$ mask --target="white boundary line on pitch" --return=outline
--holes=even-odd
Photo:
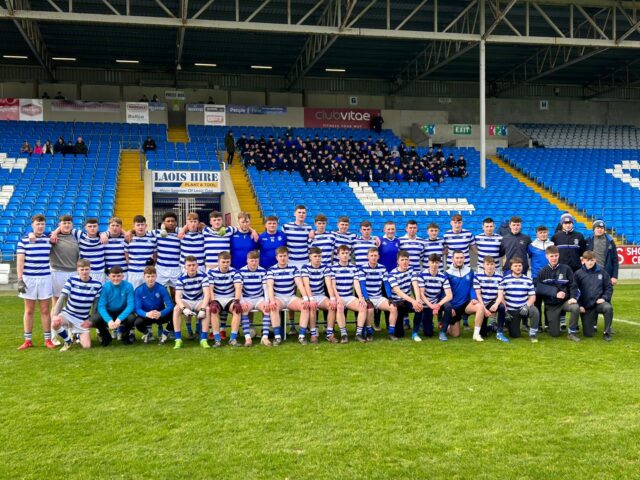
[[[640,327],[640,322],[638,322],[627,320],[615,318],[614,317],[613,321],[616,322],[638,326]]]

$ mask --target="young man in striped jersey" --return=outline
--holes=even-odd
[[[539,325],[539,313],[535,305],[536,294],[531,278],[523,274],[523,261],[518,257],[513,257],[510,262],[510,273],[505,275],[500,285],[499,290],[503,292],[507,313],[510,317],[509,330],[509,336],[513,338],[520,337],[520,327],[522,320],[525,325],[529,320],[529,338],[532,343],[538,343],[537,333]]]
[[[310,249],[315,247],[321,250],[321,264],[326,266],[331,264],[333,260],[333,256],[336,239],[335,234],[326,231],[327,221],[327,216],[320,214],[315,217],[314,223],[316,228],[313,238],[309,242]]]
[[[123,279],[127,281],[128,267],[125,253],[127,241],[130,241],[132,233],[124,233],[122,227],[122,220],[118,217],[110,217],[107,234],[108,236],[108,243],[104,244],[105,262],[107,272],[111,268],[117,266],[122,269]]]
[[[327,340],[331,343],[338,343],[333,332],[336,316],[336,298],[333,289],[333,273],[331,267],[322,263],[323,257],[323,251],[318,247],[311,247],[309,250],[309,263],[302,266],[300,270],[300,275],[304,287],[303,296],[308,297],[309,323],[311,343],[318,344],[318,334],[316,326],[317,316],[317,311],[322,310],[326,312],[327,326]],[[341,343],[347,343],[347,337],[346,326],[344,323],[340,325],[341,335]],[[302,336],[302,343],[306,342],[306,338]]]
[[[350,224],[350,220],[348,216],[339,217],[337,225],[338,229],[332,232],[335,236],[335,240],[334,258],[337,258],[337,250],[340,245],[345,245],[352,249],[357,236],[355,233],[349,232]]]
[[[389,273],[389,282],[392,292],[392,296],[391,300],[398,310],[398,319],[408,318],[409,312],[414,311],[414,323],[415,321],[415,316],[420,314],[423,308],[421,300],[411,297],[413,291],[412,286],[412,280],[417,269],[414,268],[410,265],[411,261],[409,252],[405,250],[398,251],[397,267]],[[402,338],[405,334],[402,322],[398,322],[395,331],[395,337]]]
[[[147,231],[147,223],[145,217],[141,215],[137,215],[133,218],[134,232],[129,243],[126,245],[125,254],[129,267],[128,280],[132,285],[134,289],[144,283],[144,268],[155,263],[156,257],[157,239],[153,234]]]
[[[60,351],[68,351],[74,343],[67,330],[72,334],[78,334],[82,348],[87,349],[91,347],[90,330],[91,325],[90,316],[91,310],[96,304],[102,290],[102,284],[98,281],[91,278],[91,262],[86,259],[82,259],[77,262],[77,275],[73,276],[67,281],[55,306],[52,319],[52,325],[56,332],[65,342]]]
[[[209,281],[207,275],[199,270],[198,262],[196,258],[188,255],[185,259],[185,273],[178,278],[176,288],[175,305],[173,313],[173,321],[175,336],[175,342],[174,349],[180,349],[183,345],[181,332],[182,314],[188,319],[196,318],[201,323],[200,336],[200,346],[204,348],[210,348],[207,341],[207,335],[209,323],[209,302],[210,296]]]
[[[439,328],[440,340],[444,341],[448,340],[446,333],[449,325],[450,317],[450,309],[447,311],[442,307],[452,300],[453,296],[448,279],[441,271],[441,255],[437,253],[432,253],[428,258],[428,268],[422,271],[415,271],[412,279],[412,283],[416,299],[421,301],[424,306],[422,312],[414,316],[414,322],[412,335],[412,339],[417,342],[423,341],[419,336],[420,326],[425,336],[429,337],[433,336],[433,318],[439,318]]]
[[[251,215],[247,212],[240,212],[237,217],[238,221],[238,228],[232,235],[230,240],[231,266],[236,270],[246,266],[247,257],[248,253],[255,250],[258,246],[258,241],[259,237],[255,231],[251,227]]]
[[[424,251],[423,264],[426,264],[432,254],[437,254],[442,258],[445,251],[444,248],[444,239],[438,236],[439,234],[439,228],[438,224],[431,222],[427,228],[427,236],[424,240]],[[444,272],[445,268],[445,262],[441,261],[439,267],[441,272]]]
[[[221,347],[220,316],[222,312],[229,312],[232,314],[231,334],[229,345],[234,346],[240,345],[237,340],[240,323],[242,288],[242,284],[235,281],[240,277],[236,269],[231,267],[231,254],[225,251],[218,254],[218,264],[216,268],[207,271],[210,286],[209,307],[210,315],[214,338],[214,348]]]
[[[394,304],[390,303],[388,299],[392,296],[391,288],[389,283],[387,270],[383,265],[378,263],[380,255],[377,248],[370,248],[368,254],[368,264],[361,268],[362,276],[360,282],[363,296],[367,302],[369,308],[367,324],[371,325],[374,314],[374,310],[388,312],[388,339],[394,341],[398,340],[395,334],[397,315],[397,310]],[[388,298],[383,297],[384,292]]]
[[[270,317],[269,299],[266,293],[266,280],[267,270],[260,266],[260,253],[256,250],[247,254],[247,265],[239,270],[239,275],[234,280],[235,283],[240,283],[242,287],[242,302],[241,300],[242,311],[241,322],[245,338],[245,346],[252,346],[252,341],[250,333],[249,335],[251,321],[249,316],[253,310],[258,310],[262,312],[262,336],[261,343],[266,346],[271,346],[268,336],[271,322]]]
[[[485,264],[484,260],[486,256],[490,256],[494,259],[496,263],[494,271],[500,273],[500,266],[499,259],[501,248],[502,236],[495,233],[495,222],[490,218],[485,218],[482,223],[483,233],[475,236],[475,241],[477,252],[477,273],[482,272]]]
[[[422,266],[422,261],[424,257],[425,248],[425,244],[423,239],[417,236],[418,229],[418,225],[416,221],[412,219],[407,222],[405,229],[406,234],[400,237],[400,248],[409,254],[409,266],[414,269],[420,270]],[[410,324],[408,316],[402,317],[404,328],[408,330],[410,328]]]
[[[368,262],[368,252],[370,248],[378,246],[380,242],[378,238],[371,235],[372,233],[372,225],[370,221],[365,220],[360,223],[360,236],[356,237],[352,245],[353,255],[355,263],[358,267],[365,266]],[[340,246],[338,245],[338,250]]]
[[[450,323],[447,333],[454,337],[460,337],[460,321],[464,315],[476,315],[478,309],[482,309],[482,305],[478,302],[475,291],[473,288],[474,272],[465,263],[466,256],[464,252],[460,250],[455,250],[452,254],[452,263],[445,273],[450,284],[453,296],[450,302],[443,307],[446,313],[450,315]],[[444,341],[444,337],[439,339]]]
[[[177,215],[173,212],[166,212],[162,218],[161,228],[151,232],[156,239],[157,246],[156,263],[155,269],[157,275],[156,282],[168,289],[172,298],[175,293],[175,288],[178,278],[182,273],[180,265],[181,243],[177,230]]]
[[[478,300],[483,308],[477,309],[476,313],[473,340],[479,342],[484,341],[483,337],[487,335],[487,319],[495,315],[497,318],[497,330],[496,337],[500,342],[509,343],[508,338],[503,334],[506,312],[505,306],[503,302],[503,294],[499,287],[503,277],[496,270],[496,259],[490,255],[485,255],[483,268],[474,276],[473,284]]]
[[[184,268],[186,257],[191,256],[195,258],[198,265],[198,269],[203,273],[206,271],[205,264],[204,236],[200,229],[199,215],[193,211],[187,214],[185,227],[177,234],[180,239],[180,266]]]
[[[276,252],[277,264],[269,269],[266,276],[267,286],[267,291],[270,303],[272,324],[274,331],[274,337],[273,346],[279,346],[282,340],[282,330],[280,326],[280,312],[284,309],[288,309],[290,314],[292,323],[295,325],[294,316],[296,311],[300,312],[300,335],[303,340],[306,334],[308,322],[308,307],[309,297],[304,295],[302,299],[296,297],[296,289],[304,294],[305,290],[298,270],[296,266],[289,263],[288,247],[280,247]]]
[[[33,347],[32,336],[36,301],[39,305],[44,337],[45,346],[50,349],[56,348],[51,339],[51,323],[50,306],[52,294],[52,278],[49,260],[51,249],[50,237],[45,234],[46,218],[42,215],[32,216],[33,242],[30,242],[28,235],[23,237],[18,243],[16,252],[17,258],[18,291],[24,302],[23,326],[24,330],[24,343],[17,349],[24,350]]]
[[[346,319],[345,310],[350,310],[356,313],[356,340],[363,343],[373,336],[373,328],[369,326],[365,333],[365,325],[367,318],[367,304],[361,291],[360,280],[362,279],[359,267],[350,263],[351,251],[345,244],[338,247],[338,260],[332,265],[333,281],[333,289],[336,299],[336,319],[342,332],[343,324],[346,329]]]
[[[287,242],[287,238],[284,232],[278,230],[278,216],[268,216],[265,220],[265,231],[259,235],[258,244],[258,248],[260,252],[260,266],[265,269],[268,269],[277,263],[276,256],[276,251],[278,247],[286,246]]]

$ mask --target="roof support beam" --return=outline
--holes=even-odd
[[[186,30],[185,26],[178,27],[177,36],[176,48],[175,67],[176,71],[181,70],[181,64],[184,47],[184,42]],[[184,26],[185,23],[186,23],[188,15],[188,0],[180,0],[179,4],[180,14],[180,18]]]
[[[606,73],[588,84],[584,85],[584,89],[593,92],[582,97],[586,100],[599,97],[622,88],[631,87],[640,84],[640,71],[632,71],[631,68],[640,64],[640,57],[614,70]]]

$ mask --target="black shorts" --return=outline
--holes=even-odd
[[[462,315],[464,315],[467,307],[470,303],[470,300],[457,307],[452,306],[452,310],[455,310],[456,314],[455,316],[452,315],[449,323],[453,325],[462,319]]]

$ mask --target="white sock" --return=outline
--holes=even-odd
[[[474,335],[480,335],[480,333],[481,327],[474,327]]]

